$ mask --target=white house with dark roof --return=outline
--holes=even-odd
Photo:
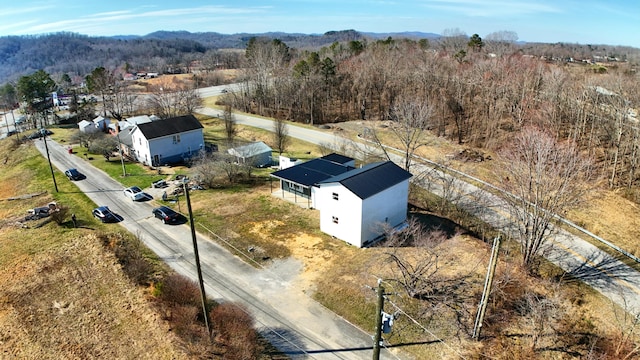
[[[338,159],[333,155],[316,159],[282,170],[274,172],[272,176],[280,179],[281,191],[292,193],[303,198],[307,198],[310,206],[320,211],[320,227],[321,231],[359,247],[367,246],[381,238],[384,225],[393,229],[406,223],[410,173],[390,161],[373,163],[359,168],[353,167],[353,159],[343,157],[337,163],[327,159]]]
[[[335,153],[323,157],[307,161],[272,173],[271,176],[280,180],[280,188],[283,194],[286,193],[293,194],[296,203],[298,197],[306,199],[307,207],[313,208],[317,208],[314,202],[312,189],[316,183],[356,168],[355,167],[355,160]]]
[[[186,115],[177,117],[137,124],[130,132],[133,154],[138,161],[146,165],[155,166],[174,163],[180,163],[192,157],[205,147],[203,132],[203,127],[199,121],[192,115]]]
[[[110,124],[110,119],[100,116],[98,116],[91,121],[83,120],[78,123],[78,127],[80,132],[87,133],[93,133],[101,131],[106,133]]]

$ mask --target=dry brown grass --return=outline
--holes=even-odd
[[[29,257],[20,257],[0,270],[0,298],[2,311],[0,315],[0,352],[9,357],[38,359],[107,358],[173,359],[186,357],[176,346],[176,341],[146,299],[144,294],[137,290],[123,274],[114,256],[106,252],[96,236],[87,235],[78,237],[57,248]]]

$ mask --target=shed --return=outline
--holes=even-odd
[[[237,162],[243,164],[248,164],[257,167],[262,167],[270,165],[272,162],[272,148],[260,141],[233,148],[227,150],[228,153],[235,157]]]
[[[98,131],[98,130],[93,122],[85,120],[81,120],[78,124],[79,131],[83,133],[93,133]]]

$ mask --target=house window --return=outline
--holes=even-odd
[[[176,144],[180,142],[180,135],[173,135],[173,143]]]
[[[139,138],[139,145],[141,145],[141,138]]]
[[[338,217],[334,216],[332,216],[332,222],[336,224],[340,223],[339,222],[339,221]]]
[[[336,192],[332,193],[332,196],[333,200],[338,200],[339,198],[339,197],[338,193],[334,193]]]

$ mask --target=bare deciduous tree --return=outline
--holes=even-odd
[[[192,114],[196,109],[202,105],[202,99],[196,89],[192,86],[184,84],[174,84],[166,82],[156,86],[151,87],[152,94],[147,100],[147,104],[156,115],[163,119]]]
[[[388,281],[399,286],[408,297],[420,301],[420,305],[413,310],[415,316],[427,320],[437,316],[452,317],[457,324],[458,330],[462,330],[469,325],[470,318],[470,308],[467,301],[474,295],[467,289],[470,275],[449,276],[439,261],[442,249],[438,246],[448,238],[442,230],[428,230],[417,218],[409,218],[407,226],[400,230],[396,230],[386,227],[386,239],[382,246],[387,246],[391,249],[386,253],[387,261],[391,264],[392,276]],[[412,251],[401,251],[400,247],[412,247]]]
[[[535,128],[527,127],[515,138],[511,147],[504,151],[506,177],[504,185],[507,191],[513,195],[505,197],[511,217],[514,223],[521,249],[523,265],[531,271],[535,259],[556,229],[553,225],[557,215],[563,215],[567,211],[577,206],[584,200],[589,181],[592,177],[592,165],[590,159],[583,157],[572,143],[560,143],[550,134]]]
[[[236,135],[237,135],[238,130],[236,126],[236,122],[231,105],[225,105],[222,119],[224,123],[225,129],[225,136],[226,140],[229,145],[233,143]]]
[[[221,172],[225,174],[227,178],[230,183],[235,183],[238,179],[242,169],[240,165],[236,163],[236,159],[234,156],[227,154],[217,154],[215,163],[217,167]]]
[[[555,344],[556,332],[553,328],[564,316],[565,310],[562,304],[561,292],[557,288],[556,284],[548,284],[551,290],[546,294],[542,294],[532,291],[525,293],[518,306],[519,313],[523,315],[521,318],[526,331],[530,332],[531,336],[530,350],[534,351],[543,337],[549,344]]]
[[[285,152],[290,142],[290,138],[288,134],[289,132],[288,126],[284,120],[277,117],[274,121],[274,128],[273,135],[275,147],[279,154]]]
[[[215,155],[212,153],[208,153],[201,151],[198,155],[192,159],[191,176],[193,179],[203,184],[209,188],[213,188],[216,184],[216,180],[220,173],[219,167],[215,164]]]
[[[403,98],[399,102],[392,110],[391,116],[393,123],[390,129],[400,144],[404,157],[404,169],[410,172],[414,155],[419,148],[428,144],[426,138],[426,133],[430,126],[431,108],[428,103],[418,99],[414,100]],[[390,161],[390,158],[385,147],[374,130],[371,130],[374,141],[384,153]]]

